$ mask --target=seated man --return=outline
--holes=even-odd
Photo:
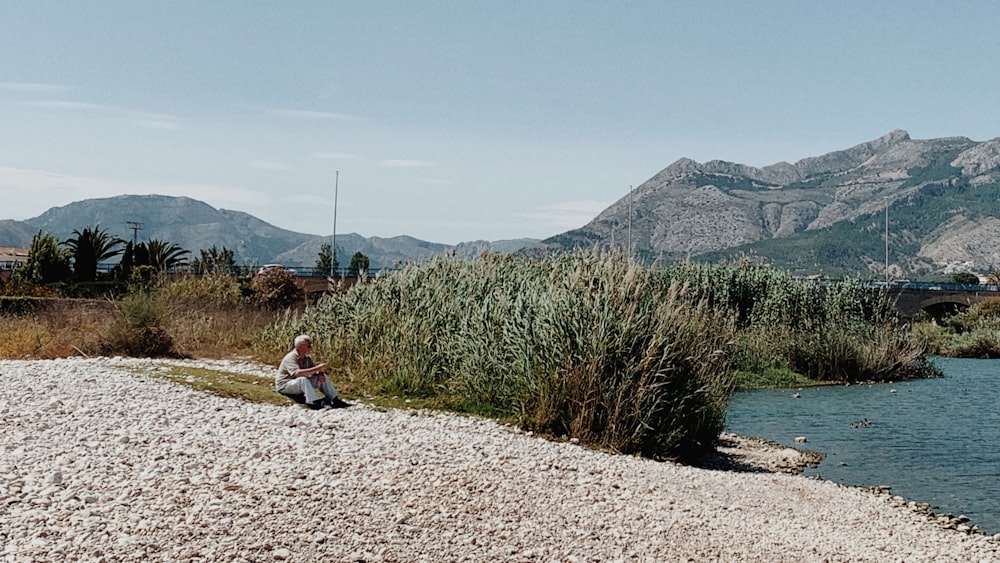
[[[310,408],[317,409],[341,408],[351,406],[337,397],[337,391],[324,372],[326,364],[314,364],[309,352],[312,346],[310,336],[302,334],[294,338],[293,349],[281,360],[275,379],[275,389],[282,394],[293,396],[300,395],[304,396],[305,402]],[[320,398],[319,391],[323,392],[324,398]]]

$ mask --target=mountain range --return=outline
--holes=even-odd
[[[1000,264],[1000,138],[978,143],[962,136],[914,141],[905,130],[895,130],[877,139],[847,149],[790,163],[782,162],[761,168],[717,160],[701,163],[685,158],[674,162],[580,228],[547,239],[525,251],[536,255],[576,247],[631,247],[632,252],[649,262],[693,259],[712,261],[749,257],[803,274],[866,273],[904,277],[961,271],[990,272]]]
[[[332,243],[332,237],[299,233],[279,228],[243,212],[215,208],[203,202],[189,198],[157,195],[122,195],[108,198],[89,199],[50,209],[38,216],[24,221],[0,220],[0,246],[28,247],[37,231],[49,233],[61,241],[73,236],[73,231],[98,226],[111,235],[126,240],[157,239],[174,243],[192,252],[192,258],[199,257],[201,249],[232,249],[237,264],[253,266],[272,263],[303,269],[313,268],[323,244]],[[355,252],[368,256],[371,269],[392,268],[405,262],[424,260],[436,255],[451,254],[472,258],[483,251],[512,252],[535,243],[537,238],[505,241],[474,241],[451,245],[422,241],[406,235],[388,238],[366,237],[352,233],[338,233],[336,241],[338,263],[345,268]]]
[[[699,163],[685,157],[666,167],[581,227],[544,240],[472,241],[452,246],[403,236],[384,238],[337,233],[337,258],[344,267],[356,251],[367,255],[373,268],[380,269],[443,254],[472,257],[485,250],[540,256],[574,248],[627,249],[649,263],[691,259],[713,261],[747,258],[764,261],[800,274],[836,275],[861,272],[876,276],[913,277],[960,271],[992,272],[1000,262],[1000,138],[978,143],[962,136],[914,141],[905,130],[895,130],[877,139],[842,150],[789,163],[782,162],[760,168],[718,160]],[[283,230],[242,212],[220,209],[187,197],[123,195],[118,197],[86,200],[51,209],[27,221],[0,220],[0,246],[28,247],[35,232],[50,232],[60,241],[71,237],[74,229],[97,226],[122,239],[158,239],[175,243],[197,255],[199,250],[214,247],[232,249],[239,264],[277,263],[306,269],[314,266],[321,246],[332,238]]]

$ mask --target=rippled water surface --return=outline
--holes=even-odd
[[[737,434],[760,437],[786,445],[818,451],[826,456],[817,468],[805,471],[839,483],[864,486],[888,485],[894,494],[930,504],[935,512],[965,515],[989,533],[1000,533],[1000,360],[980,360],[936,358],[934,362],[944,370],[946,378],[876,385],[863,385],[738,392],[727,411],[727,429]],[[809,441],[797,445],[795,438],[801,436]]]

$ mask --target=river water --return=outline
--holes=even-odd
[[[882,384],[749,391],[736,393],[727,412],[727,431],[766,439],[788,446],[816,451],[826,456],[816,468],[807,469],[804,473],[844,484],[863,486],[890,486],[893,493],[914,501],[929,503],[935,512],[966,515],[988,533],[1000,533],[1000,360],[934,358],[933,362],[945,372],[945,378]],[[806,437],[807,443],[796,443],[796,437]]]

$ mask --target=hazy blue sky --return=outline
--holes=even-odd
[[[150,193],[188,196],[221,208],[245,211],[284,229],[328,236],[333,230],[335,171],[339,171],[337,232],[387,237],[402,234],[436,242],[549,236],[577,227],[678,158],[720,159],[761,166],[847,148],[901,127],[917,139],[964,135],[980,142],[1000,135],[1000,2],[856,1],[448,1],[9,1],[0,2],[0,219],[27,219],[51,208],[87,198]]]

